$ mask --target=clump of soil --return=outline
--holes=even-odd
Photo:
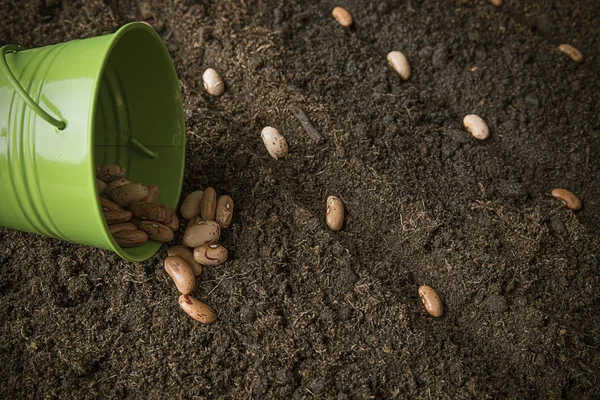
[[[237,206],[232,226],[221,237],[232,259],[223,266],[205,268],[194,295],[217,310],[219,319],[209,327],[196,323],[179,309],[176,290],[162,266],[166,249],[145,263],[127,263],[108,252],[1,228],[0,237],[0,398],[59,397],[212,398],[599,398],[600,203],[599,68],[600,29],[597,2],[506,0],[499,9],[482,0],[347,1],[343,3],[291,1],[155,1],[140,9],[136,1],[74,1],[1,2],[0,42],[34,47],[110,33],[129,21],[146,19],[164,39],[176,64],[185,103],[188,142],[184,194],[209,185],[232,196]],[[263,147],[259,131],[267,125],[278,128],[290,143],[290,155],[284,160],[273,160]],[[332,194],[344,199],[348,215],[343,231],[334,234],[324,225],[325,199]],[[424,283],[436,289],[445,303],[444,317],[435,320],[426,313],[416,291]],[[482,115],[492,130],[485,142],[476,142],[461,125],[467,113]],[[200,75],[210,66],[225,78],[226,94],[215,99],[204,92]],[[404,83],[384,60],[390,50],[400,50],[410,59],[413,75]],[[567,187],[582,198],[584,210],[573,214],[549,195],[554,187]],[[318,144],[311,141],[288,108],[293,103],[303,108],[325,140]],[[330,15],[336,4],[350,10],[355,22],[351,29],[342,29]],[[578,66],[555,47],[567,42],[582,50],[586,61]]]

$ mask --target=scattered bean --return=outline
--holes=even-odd
[[[176,256],[182,258],[187,264],[191,269],[193,273],[197,278],[202,272],[202,265],[198,264],[194,259],[192,250],[187,247],[179,245],[168,248],[168,256]]]
[[[123,207],[127,207],[132,203],[142,201],[148,194],[148,189],[140,183],[128,183],[113,190],[110,194],[111,197],[114,202]]]
[[[391,51],[387,56],[387,60],[390,65],[400,76],[403,81],[405,81],[409,79],[411,75],[411,67],[409,61],[403,53],[399,51]]]
[[[208,68],[203,75],[203,79],[204,87],[209,94],[213,96],[219,96],[223,94],[225,89],[224,83],[221,77],[216,70],[212,69],[213,68]]]
[[[162,206],[165,210],[165,218],[163,223],[170,229],[174,232],[178,230],[179,228],[179,220],[177,216],[171,207],[167,205],[162,205]]]
[[[483,140],[489,137],[489,129],[487,125],[484,120],[480,117],[474,114],[470,114],[465,116],[463,120],[463,124],[472,135],[475,138],[479,140]]]
[[[186,312],[189,316],[202,323],[209,324],[214,322],[217,317],[215,311],[211,307],[204,303],[199,301],[192,297],[188,295],[181,295],[178,302],[183,311]]]
[[[155,184],[151,184],[147,185],[148,195],[143,201],[150,203],[158,203],[158,202],[160,195],[160,188]]]
[[[105,191],[106,194],[109,195],[115,189],[121,186],[131,183],[130,181],[124,178],[118,178],[120,179],[116,179],[109,183]]]
[[[148,241],[148,235],[144,232],[140,230],[125,230],[112,234],[115,240],[119,246],[124,247],[132,247],[140,245]]]
[[[489,2],[493,5],[497,7],[501,6],[503,4],[503,0],[489,0]]]
[[[189,220],[187,225],[186,228],[187,229],[191,226],[196,225],[204,221],[203,220],[200,216],[199,216],[197,216]]]
[[[291,104],[289,107],[289,109],[297,120],[298,120],[305,132],[314,140],[318,143],[322,140],[322,136],[313,125],[309,118],[303,110],[297,105]]]
[[[107,184],[105,182],[98,178],[96,178],[96,184],[99,196],[100,195],[104,193],[106,188],[107,188]]]
[[[180,212],[183,218],[189,220],[199,215],[200,215],[200,202],[203,196],[203,191],[198,190],[189,194],[185,199],[180,209]]]
[[[266,127],[262,129],[261,135],[263,142],[267,149],[269,153],[273,158],[277,159],[286,157],[288,153],[288,144],[285,138],[281,135],[277,129],[270,127]]]
[[[570,209],[576,211],[582,209],[582,203],[578,197],[574,194],[566,189],[557,188],[552,191],[552,196],[561,201]]]
[[[332,12],[333,16],[340,25],[346,28],[350,27],[352,25],[353,21],[351,14],[348,11],[341,7],[335,7]]]
[[[334,231],[338,231],[342,228],[344,220],[344,206],[342,202],[338,197],[334,196],[329,196],[327,200],[327,204],[326,221],[328,227]]]
[[[130,204],[128,208],[131,212],[133,217],[138,218],[142,220],[148,220],[158,222],[164,222],[166,218],[166,209],[159,205],[142,201],[136,202]]]
[[[206,244],[195,248],[193,254],[194,260],[201,265],[212,266],[220,265],[227,261],[228,256],[228,252],[226,248],[219,244]]]
[[[577,63],[582,63],[583,61],[583,55],[578,49],[571,45],[567,44],[561,44],[558,48],[559,50],[567,55],[571,58],[571,60]]]
[[[124,231],[133,231],[138,229],[137,226],[132,223],[128,222],[124,222],[126,223],[120,223],[109,225],[109,229],[112,235],[113,234]]]
[[[419,287],[418,292],[421,298],[427,312],[434,317],[440,317],[443,312],[443,304],[439,296],[435,290],[428,286],[424,285]]]
[[[200,215],[204,221],[213,221],[215,217],[216,205],[216,191],[212,187],[208,187],[204,192],[202,197],[200,201]]]
[[[111,211],[106,211],[103,213],[106,221],[109,224],[121,223],[126,222],[130,220],[132,215],[131,212],[123,210],[109,210]]]
[[[108,183],[116,179],[121,178],[125,175],[126,171],[122,168],[120,166],[111,164],[106,164],[108,165],[96,166],[96,177],[102,180],[107,183]]]
[[[215,222],[219,224],[222,229],[226,228],[230,225],[233,216],[234,204],[233,199],[227,195],[223,195],[218,198],[216,208]]]
[[[139,225],[139,229],[147,233],[149,238],[156,241],[161,242],[169,242],[174,239],[174,235],[173,231],[164,225],[160,223],[151,221],[142,221]]]
[[[194,225],[188,227],[184,233],[183,240],[184,245],[195,248],[202,245],[216,243],[220,236],[220,227],[215,221],[201,221]]]
[[[101,207],[103,211],[109,211],[122,210],[122,208],[118,205],[111,201],[105,198],[101,197],[100,199]]]
[[[165,269],[174,282],[178,290],[185,295],[189,294],[195,289],[195,278],[193,272],[186,262],[182,258],[175,256],[170,256],[165,259],[164,264]]]

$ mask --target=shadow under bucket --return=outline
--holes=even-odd
[[[110,250],[131,261],[143,261],[153,256],[162,245],[151,240],[140,246],[123,249],[115,242],[103,217],[95,181],[95,165],[118,164],[127,170],[127,180],[144,184],[156,183],[161,189],[160,202],[175,208],[179,200],[184,171],[185,145],[185,131],[182,101],[178,79],[170,55],[158,34],[148,25],[141,23],[129,23],[113,34],[27,50],[11,45],[0,48],[0,226]]]

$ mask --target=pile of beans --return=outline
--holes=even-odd
[[[160,196],[160,188],[154,184],[145,185],[131,182],[125,178],[126,172],[123,168],[117,165],[110,164],[96,167],[96,182],[103,214],[115,241],[122,247],[132,247],[140,245],[150,240],[161,242],[168,242],[174,239],[174,232],[179,228],[179,220],[174,211],[167,205],[157,204]]]
[[[164,262],[165,269],[172,279],[180,293],[179,302],[180,307],[191,317],[202,323],[210,324],[216,320],[216,312],[209,306],[191,296],[196,284],[196,279],[202,272],[203,266],[216,266],[225,263],[228,258],[228,250],[218,243],[222,229],[226,229],[231,224],[234,206],[233,199],[226,194],[217,198],[216,191],[210,187],[203,191],[199,190],[191,193],[187,196],[180,208],[180,214],[188,223],[183,238],[183,244],[168,248],[168,256]]]

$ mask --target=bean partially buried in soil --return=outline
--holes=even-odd
[[[561,52],[565,53],[573,61],[577,63],[582,63],[583,61],[583,55],[578,49],[571,45],[567,44],[561,44],[558,48]]]
[[[427,285],[419,286],[418,293],[421,298],[425,308],[428,313],[434,317],[440,317],[443,312],[443,304],[440,297],[434,289]]]
[[[552,191],[552,196],[561,201],[570,209],[574,211],[580,210],[582,207],[582,203],[578,197],[574,194],[566,189],[557,188]]]
[[[344,214],[345,212],[343,203],[338,197],[334,196],[329,196],[327,200],[326,222],[330,229],[334,231],[338,231],[342,228],[344,220]]]
[[[387,60],[390,65],[400,76],[403,81],[405,81],[409,79],[411,75],[411,67],[409,62],[405,55],[399,51],[391,51],[387,56]]]
[[[189,295],[181,295],[178,302],[183,311],[187,313],[189,316],[202,323],[209,324],[215,321],[217,317],[216,313],[211,307],[204,303],[197,300]]]
[[[198,264],[194,259],[192,250],[190,248],[180,245],[169,247],[168,252],[168,256],[176,256],[182,258],[187,264],[191,269],[193,273],[197,278],[202,272],[202,265]]]
[[[352,15],[345,9],[341,7],[335,7],[332,11],[332,15],[340,25],[346,28],[350,27],[352,25],[353,21]]]
[[[162,224],[157,222],[147,221],[142,221],[139,225],[139,229],[147,233],[150,239],[160,242],[169,242],[173,240],[174,236],[173,231],[166,226]]]
[[[168,256],[163,263],[166,271],[172,279],[180,293],[186,295],[191,293],[195,287],[195,278],[191,269],[188,265],[182,258],[175,256]]]
[[[228,256],[228,252],[226,248],[219,244],[207,244],[195,248],[193,253],[194,259],[198,264],[209,266],[213,266],[220,265],[227,261]]]
[[[465,116],[463,120],[464,125],[474,138],[479,140],[483,140],[489,137],[489,129],[487,125],[484,120],[480,117],[474,114],[470,114]]]

